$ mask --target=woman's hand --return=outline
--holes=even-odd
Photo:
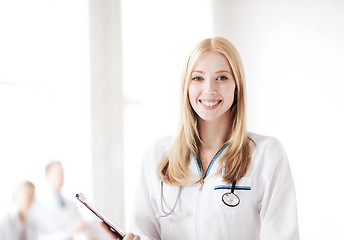
[[[116,240],[120,240],[119,238],[115,236],[113,232],[107,227],[105,223],[101,222],[100,224],[103,229],[112,237]],[[132,233],[127,233],[123,239],[124,240],[140,240],[140,237],[136,235],[135,235]]]
[[[132,233],[127,233],[124,238],[123,240],[140,240],[140,237],[136,235],[135,235]]]

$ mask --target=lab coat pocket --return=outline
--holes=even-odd
[[[214,185],[214,190],[216,198],[216,206],[218,206],[218,210],[221,214],[230,215],[238,214],[244,211],[249,207],[251,199],[251,177],[242,177],[235,186],[234,192],[231,194],[232,184],[229,185],[221,180],[221,182],[217,182],[215,186]]]

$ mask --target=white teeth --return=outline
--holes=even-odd
[[[213,102],[203,101],[205,102],[201,102],[204,104],[209,107],[211,107],[217,104],[218,102],[219,101]]]

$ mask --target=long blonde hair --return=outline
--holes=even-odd
[[[193,181],[197,182],[188,169],[190,154],[194,154],[199,160],[201,142],[197,125],[197,115],[192,108],[188,96],[188,89],[191,79],[191,73],[199,57],[205,52],[210,51],[222,53],[227,59],[232,70],[236,85],[235,94],[233,104],[230,110],[231,122],[230,134],[227,139],[228,149],[222,158],[220,159],[221,163],[225,162],[227,171],[222,178],[229,183],[238,180],[246,174],[251,160],[251,153],[249,145],[251,139],[247,136],[246,123],[246,104],[245,81],[243,66],[240,57],[234,45],[224,38],[220,37],[217,37],[204,40],[198,43],[190,55],[186,63],[182,78],[181,101],[181,115],[179,131],[167,154],[164,157],[159,167],[160,176],[163,181],[170,184],[180,186],[188,184]],[[205,170],[201,165],[202,174],[201,179],[205,176]]]

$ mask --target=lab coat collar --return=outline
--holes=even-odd
[[[207,168],[206,176],[204,177],[207,177],[216,173],[219,168],[220,168],[218,159],[220,159],[225,152],[226,152],[228,148],[228,144],[225,144],[215,155]],[[200,167],[195,155],[192,152],[190,155],[189,168],[192,173],[197,174],[200,178],[202,174]]]

